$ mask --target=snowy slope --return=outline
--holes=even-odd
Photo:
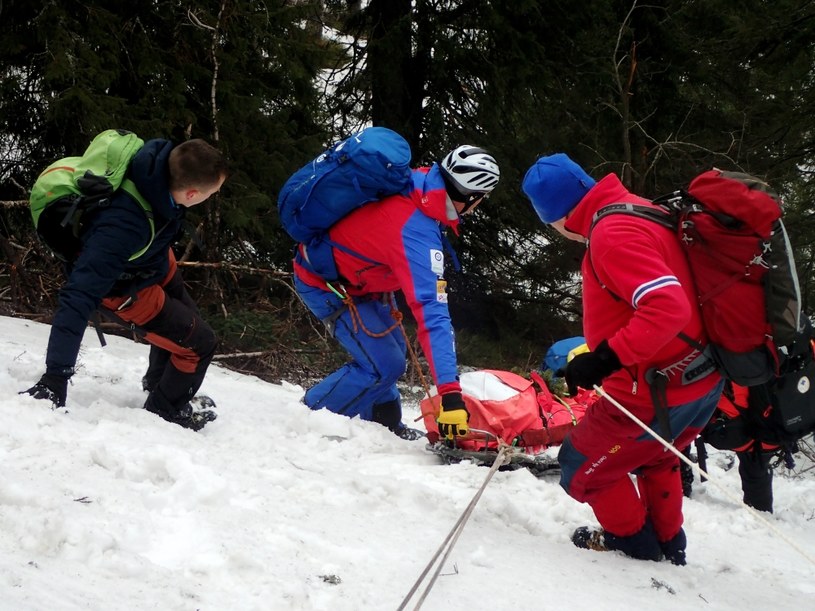
[[[4,425],[0,434],[0,610],[144,609],[332,610],[396,609],[489,472],[470,464],[444,466],[420,442],[403,442],[379,426],[308,409],[301,404],[302,388],[288,384],[273,385],[214,366],[201,390],[217,401],[221,417],[199,434],[174,426],[141,409],[140,379],[146,367],[147,347],[113,336],[102,349],[91,329],[86,335],[79,370],[69,391],[68,409],[53,411],[44,403],[18,394],[41,375],[49,326],[0,317],[0,412]],[[575,526],[595,523],[589,508],[570,499],[553,478],[536,479],[526,471],[498,472],[487,488],[422,609],[452,611],[482,609],[808,609],[815,593],[815,565],[718,488],[698,482],[685,510],[689,566],[679,567],[575,549],[568,539]],[[815,555],[815,476],[811,471],[799,477],[776,477],[776,510],[771,526]],[[710,473],[733,495],[739,496],[737,470],[726,470],[728,454],[711,452]]]

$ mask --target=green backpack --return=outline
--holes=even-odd
[[[131,180],[125,178],[131,160],[144,144],[143,140],[130,131],[109,129],[96,136],[81,157],[68,157],[57,160],[44,170],[33,185],[30,196],[30,209],[34,225],[40,239],[63,261],[73,261],[81,249],[79,237],[82,227],[82,218],[85,214],[109,205],[110,198],[117,189],[122,189],[137,201],[144,211],[150,227],[151,237],[146,245],[131,256],[130,261],[144,254],[155,237],[155,228],[151,206],[139,193]]]

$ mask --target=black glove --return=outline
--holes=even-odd
[[[51,400],[53,407],[63,407],[66,402],[68,377],[60,375],[46,373],[41,377],[40,381],[26,391],[22,391],[18,394],[28,394],[37,399]]]
[[[576,396],[578,386],[589,390],[595,385],[601,384],[603,379],[623,367],[616,354],[609,346],[607,341],[603,340],[594,351],[576,355],[567,365],[565,372],[565,378],[569,395]]]
[[[469,429],[468,426],[469,414],[462,397],[461,393],[457,392],[442,394],[442,403],[439,415],[437,419],[438,426],[441,437],[452,440],[454,437],[467,435]]]

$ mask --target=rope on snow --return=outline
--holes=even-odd
[[[431,569],[433,565],[445,549],[446,550],[430,580],[413,610],[418,611],[432,588],[453,548],[487,485],[499,467],[509,461],[508,450],[512,447],[501,442],[498,454],[492,466],[483,483],[438,549],[403,600],[396,611],[403,611]]]

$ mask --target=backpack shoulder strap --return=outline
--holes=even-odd
[[[144,247],[132,255],[129,260],[131,261],[138,258],[146,252],[154,240],[156,234],[154,216],[151,205],[138,191],[134,183],[129,179],[125,179],[121,184],[120,188],[133,198],[140,206],[144,212],[150,228],[150,238]]]
[[[676,223],[670,212],[657,209],[641,204],[620,202],[605,206],[597,211],[593,216],[590,231],[593,229],[597,222],[609,215],[614,214],[624,214],[646,219],[657,223],[669,229],[676,230]]]
[[[597,223],[608,216],[616,214],[623,214],[645,219],[659,224],[671,230],[676,230],[676,221],[669,210],[663,210],[640,204],[624,202],[618,202],[601,207],[593,216],[587,239],[587,250],[588,264],[595,278],[603,289],[609,292],[614,299],[618,301],[623,300],[607,287],[600,279],[596,271],[591,258],[590,240],[591,234]]]

